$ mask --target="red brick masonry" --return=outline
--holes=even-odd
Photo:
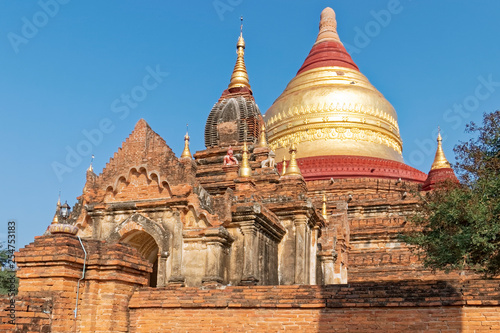
[[[12,319],[9,317],[10,311],[9,312],[10,299],[3,295],[0,299],[0,332],[35,332],[39,333],[51,332],[53,302],[53,298],[50,296],[30,296],[16,297],[15,313],[17,326],[15,331],[13,326],[7,323]]]
[[[77,238],[71,235],[41,236],[17,254],[20,282],[20,293],[16,298],[16,326],[9,325],[9,298],[0,298],[0,332],[236,332],[408,332],[500,332],[500,280],[398,281],[364,282],[341,285],[313,286],[232,286],[219,289],[212,289],[177,287],[157,288],[142,287],[148,282],[146,277],[151,271],[150,265],[132,247],[92,240],[82,240],[88,252],[86,276],[80,286],[78,316],[74,318],[77,281],[81,276],[83,252]]]
[[[500,331],[500,287],[498,281],[475,280],[466,282],[410,281],[321,286],[272,286],[228,287],[224,289],[202,290],[195,288],[161,289],[145,288],[135,292],[129,304],[130,314],[130,332],[276,332],[280,331],[313,332],[475,332],[487,332]]]

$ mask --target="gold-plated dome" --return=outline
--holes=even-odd
[[[336,29],[335,13],[331,8],[327,8],[321,13],[320,31],[316,42],[296,77],[288,85],[285,90],[266,113],[265,117],[269,146],[276,152],[277,158],[281,159],[292,142],[296,143],[298,148],[297,158],[331,155],[349,155],[375,157],[402,162],[402,141],[400,137],[396,112],[392,106],[358,69],[340,41]]]
[[[451,168],[450,164],[446,158],[444,152],[442,148],[442,138],[440,133],[439,133],[437,138],[437,142],[438,144],[436,152],[434,161],[431,167],[431,171],[432,170],[447,168]]]

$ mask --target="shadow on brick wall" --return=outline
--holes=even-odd
[[[318,326],[318,332],[420,332],[434,331],[463,332],[462,315],[463,295],[460,289],[446,281],[395,281],[393,282],[369,283],[359,283],[343,285],[327,286],[323,288],[322,296],[325,302],[325,308],[321,310]]]

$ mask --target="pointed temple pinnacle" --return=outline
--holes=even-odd
[[[56,211],[51,224],[58,224],[59,222],[58,216],[59,216],[61,205],[60,197],[60,193],[59,191],[59,195],[56,207]]]
[[[192,157],[192,155],[190,151],[189,144],[190,138],[188,134],[188,123],[186,126],[186,135],[184,136],[185,146],[184,144],[184,149],[181,155],[181,158],[187,158],[191,159]]]
[[[281,176],[282,176],[286,175],[287,163],[286,157],[284,156],[283,155],[282,167],[282,171]]]
[[[336,66],[360,71],[343,45],[337,32],[337,24],[335,12],[331,8],[327,7],[321,13],[318,36],[310,52],[297,74],[300,74],[309,70],[324,67],[332,67]]]
[[[438,136],[437,139],[438,144],[436,153],[434,161],[431,167],[431,171],[432,170],[447,168],[451,168],[450,164],[446,158],[444,152],[442,148],[442,138],[439,130]]]
[[[319,33],[315,44],[317,44],[326,41],[334,41],[342,44],[340,40],[339,36],[337,32],[337,24],[336,17],[335,13],[333,9],[328,7],[322,11],[321,16],[319,28]]]
[[[297,149],[295,145],[295,141],[294,143],[293,140],[289,151],[290,155],[291,155],[290,162],[286,170],[286,175],[297,175],[302,176],[302,175],[297,163],[296,158]]]
[[[247,144],[245,141],[243,147],[242,162],[239,171],[239,176],[242,177],[250,177],[252,172],[251,168],[249,164],[248,157],[248,151]]]
[[[268,144],[266,139],[265,126],[266,125],[262,124],[260,134],[260,138],[259,140],[258,147],[262,147],[263,148],[268,147]]]
[[[243,25],[243,17],[241,17],[240,35],[237,44],[237,60],[232,74],[230,83],[228,87],[229,89],[239,87],[246,87],[249,89],[251,89],[247,72],[244,60],[244,54],[245,44],[242,33]]]

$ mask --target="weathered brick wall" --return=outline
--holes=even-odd
[[[391,333],[412,332],[464,332],[499,332],[500,311],[496,308],[490,307],[438,307],[428,308],[414,307],[410,308],[365,309],[361,308],[333,309],[233,309],[229,310],[213,309],[155,309],[142,313],[132,312],[132,323],[130,332],[217,332],[223,333],[232,332],[377,332]]]
[[[128,332],[128,302],[136,287],[147,285],[147,276],[152,267],[134,248],[120,244],[112,244],[96,240],[82,240],[87,252],[85,279],[81,281],[79,289],[77,289],[78,281],[82,276],[84,260],[84,252],[78,239],[74,236],[60,234],[55,235],[37,237],[35,241],[22,249],[16,255],[19,281],[19,300],[26,300],[20,304],[21,316],[24,316],[24,306],[27,310],[32,307],[29,296],[50,295],[53,305],[50,312],[43,317],[50,319],[50,331],[47,327],[44,332],[110,332]],[[76,305],[77,291],[79,296],[77,318],[74,317]],[[32,331],[43,329],[35,325]],[[20,318],[19,325],[28,319]]]
[[[17,255],[21,290],[16,303],[17,327],[6,324],[9,312],[7,299],[0,299],[0,326],[4,331],[21,332],[180,332],[244,332],[248,331],[263,332],[329,332],[333,331],[392,332],[483,332],[500,331],[500,280],[438,281],[400,281],[355,283],[344,285],[310,286],[265,286],[229,287],[218,289],[170,287],[166,288],[137,288],[146,284],[150,265],[131,247],[94,240],[82,240],[89,254],[87,261],[87,274],[80,287],[78,315],[74,320],[77,281],[81,274],[84,253],[76,237],[65,235],[39,237]]]
[[[282,332],[354,332],[490,332],[500,330],[500,287],[498,281],[453,282],[431,281],[425,282],[407,281],[384,283],[363,283],[344,285],[316,286],[271,286],[229,287],[225,289],[204,290],[193,288],[163,289],[144,288],[135,293],[130,302],[130,332]]]
[[[341,202],[348,206],[347,213],[349,224],[349,241],[347,245],[348,282],[381,281],[420,279],[432,280],[439,279],[459,279],[459,274],[448,274],[432,272],[423,267],[417,255],[399,238],[410,227],[405,218],[414,211],[419,199],[411,193],[419,188],[417,183],[392,179],[360,178],[350,179],[318,180],[308,182],[308,195],[312,197],[316,206],[321,208],[323,193],[326,193],[328,214],[337,213],[336,205]],[[340,252],[338,244],[336,251]]]
[[[279,286],[230,287],[225,289],[204,290],[195,288],[159,289],[144,288],[134,294],[130,303],[130,332],[333,332],[500,332],[500,289],[498,281],[471,281],[462,283],[438,282],[406,282],[379,284],[369,283],[322,287],[316,286]],[[51,329],[53,307],[59,304],[50,296],[18,296],[16,305],[17,327],[8,325],[8,299],[0,298],[0,332],[57,332]],[[97,304],[102,302],[102,298],[90,303],[94,311],[87,309],[94,317],[85,319],[78,331],[103,332],[115,332],[126,331],[118,325],[103,329],[100,324],[109,314],[100,315]],[[116,322],[124,323],[128,321],[117,312]],[[71,323],[71,316],[64,320]]]
[[[13,299],[16,299],[14,311],[16,325],[9,324],[9,321],[13,320],[10,316],[11,313],[10,300],[7,296],[2,295],[0,298],[0,332],[19,332],[44,333],[51,332],[53,301],[52,296],[17,296]]]
[[[141,312],[132,312],[132,320],[131,333],[142,332],[258,332],[266,333],[271,332],[382,332],[386,333],[417,332],[467,332],[462,330],[461,315],[461,309],[457,307],[442,309],[433,308],[379,309],[295,309],[232,309],[228,310],[220,309],[168,309],[157,309]],[[445,322],[442,318],[449,318]],[[488,327],[486,332],[491,332]]]

